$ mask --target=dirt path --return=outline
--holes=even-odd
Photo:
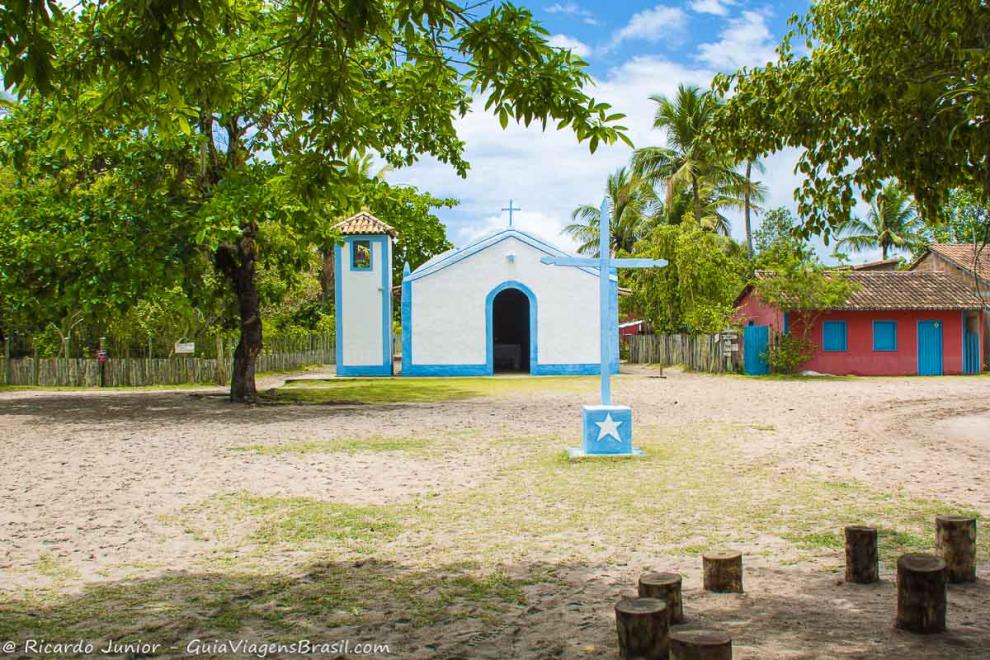
[[[469,490],[499,477],[499,455],[488,450],[398,455],[394,452],[266,455],[232,449],[243,445],[381,437],[443,437],[470,443],[472,438],[516,438],[539,434],[578,438],[578,407],[595,395],[592,383],[586,393],[570,391],[408,405],[286,406],[237,407],[223,400],[221,389],[129,392],[125,391],[0,391],[0,554],[1,592],[13,597],[27,589],[63,584],[67,592],[148,574],[150,567],[167,566],[171,572],[193,570],[210,548],[175,526],[176,512],[224,493],[243,491],[260,495],[303,496],[354,505],[392,505]],[[680,427],[725,424],[760,430],[726,439],[751,467],[769,467],[781,475],[810,475],[836,481],[856,481],[885,492],[940,498],[990,515],[990,380],[983,378],[817,380],[783,381],[701,376],[668,371],[664,380],[641,373],[617,379],[616,400],[633,405],[636,427]],[[990,644],[990,597],[983,581],[953,595],[953,633],[927,646],[889,629],[891,583],[860,592],[840,585],[817,565],[780,567],[772,544],[757,549],[748,596],[727,599],[691,592],[696,621],[726,624],[740,641],[738,657],[979,657]],[[472,617],[451,616],[423,629],[395,624],[391,615],[372,625],[331,628],[329,634],[397,639],[412,656],[429,657],[437,653],[516,657],[611,653],[610,601],[657,559],[638,549],[606,547],[600,562],[569,566],[546,557],[557,577],[556,589],[543,584],[526,589],[527,605],[484,636]],[[694,560],[672,558],[666,565],[696,579]],[[422,549],[391,549],[414,564]],[[546,567],[515,566],[522,578]],[[282,383],[282,377],[262,380],[266,388]],[[561,594],[559,584],[572,584],[574,593]]]

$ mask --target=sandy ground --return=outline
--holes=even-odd
[[[535,419],[545,432],[578,435],[578,407],[587,396],[572,393],[392,406],[289,406],[244,408],[226,403],[215,391],[0,391],[0,593],[14,594],[44,584],[36,569],[40,557],[50,553],[77,573],[80,585],[129,577],[135,566],[164,565],[179,572],[195,564],[203,546],[167,521],[179,510],[221,493],[241,490],[261,494],[314,496],[352,504],[402,502],[424,494],[470,488],[495,474],[492,462],[450,451],[442,456],[410,456],[397,463],[391,454],[264,456],[227,450],[246,443],[407,434],[533,434]],[[739,446],[747,461],[794,473],[863,481],[878,489],[941,498],[990,515],[990,380],[985,378],[814,380],[782,381],[700,376],[668,370],[666,378],[651,377],[647,368],[619,378],[617,399],[633,406],[637,424],[683,425],[704,422],[766,425],[772,432],[748,436]],[[990,588],[986,579],[951,590],[950,633],[925,641],[891,628],[894,587],[889,571],[879,585],[856,589],[812,567],[777,565],[770,556],[747,563],[747,593],[741,597],[701,593],[699,567],[685,558],[663,567],[684,573],[688,617],[697,625],[716,622],[736,636],[737,658],[893,657],[990,657]],[[614,639],[611,606],[643,570],[656,566],[648,552],[633,550],[619,563],[552,567],[560,583],[527,587],[527,606],[495,626],[458,614],[429,629],[412,629],[402,622],[335,630],[336,636],[392,640],[397,654],[418,657],[544,657],[613,654]]]

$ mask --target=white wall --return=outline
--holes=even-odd
[[[337,312],[342,320],[342,364],[350,366],[383,365],[382,324],[382,296],[389,292],[382,292],[382,278],[383,268],[389,268],[391,261],[387,250],[383,250],[381,241],[371,241],[371,257],[372,269],[365,271],[351,271],[351,244],[348,240],[340,249],[341,298]]]
[[[599,362],[598,276],[575,268],[545,265],[539,261],[546,254],[511,236],[450,266],[411,282],[412,298],[412,352],[414,365],[484,365],[487,359],[486,316],[486,297],[491,290],[508,280],[519,281],[531,289],[536,298],[537,316],[537,352],[539,364],[585,364]],[[514,263],[507,260],[508,252],[516,255]]]

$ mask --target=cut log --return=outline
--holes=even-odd
[[[723,631],[707,630],[695,630],[691,631],[678,631],[670,634],[670,660],[732,660],[732,641],[730,636]]]
[[[946,563],[940,558],[933,555],[921,553],[910,553],[900,557],[897,564],[897,586],[898,592],[896,626],[915,633],[932,633],[941,632],[946,629]]]
[[[951,583],[971,582],[976,580],[976,519],[972,518],[953,516],[936,516],[936,547],[938,555],[945,561],[947,570],[947,580]]]
[[[716,552],[703,555],[703,583],[705,591],[743,593],[743,566],[741,553],[735,552]]]
[[[667,660],[669,653],[669,631],[668,616],[665,603],[661,600],[653,598],[623,599],[615,605],[615,611],[620,657],[630,659]]]
[[[846,526],[845,531],[845,553],[846,557],[845,580],[852,583],[872,583],[878,581],[879,577],[877,532],[876,528],[859,526]]]
[[[682,576],[676,573],[656,572],[642,574],[638,581],[639,597],[656,598],[666,603],[670,624],[679,624],[684,622],[682,598]]]

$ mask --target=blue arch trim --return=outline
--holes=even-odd
[[[494,374],[493,349],[493,303],[498,294],[506,290],[513,289],[517,290],[525,295],[529,302],[529,334],[530,338],[529,359],[529,373],[536,373],[538,366],[538,319],[537,298],[530,288],[518,281],[510,280],[500,284],[491,290],[486,297],[485,307],[486,311],[486,364],[488,373]]]

